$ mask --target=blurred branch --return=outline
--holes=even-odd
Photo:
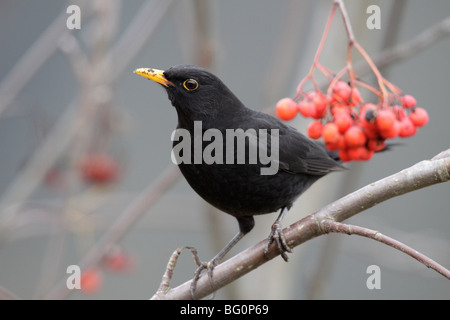
[[[20,300],[20,298],[8,290],[3,287],[0,286],[0,300]]]
[[[156,3],[152,1],[148,1],[143,4],[136,15],[123,33],[123,34],[113,47],[111,53],[112,61],[114,61],[114,67],[111,76],[113,79],[117,79],[123,72],[132,72],[126,69],[126,68],[148,42],[150,37],[152,36],[173,2],[172,0],[161,0]]]
[[[396,46],[386,49],[374,56],[373,60],[377,67],[380,69],[398,60],[405,59],[410,57],[429,47],[434,43],[449,35],[450,33],[450,16],[422,32],[411,40],[402,43]],[[357,74],[361,74],[370,70],[364,61],[355,64],[354,69]]]
[[[82,271],[86,270],[98,263],[102,258],[126,233],[148,210],[153,204],[157,202],[162,195],[177,181],[180,176],[180,172],[177,166],[170,165],[150,186],[134,199],[95,245],[88,252],[78,265],[79,265]],[[46,299],[64,299],[73,292],[66,287],[66,278],[63,278],[46,297]]]
[[[439,183],[450,181],[450,148],[436,156],[431,160],[425,160],[399,172],[364,187],[326,206],[317,212],[306,217],[288,227],[284,231],[287,242],[293,248],[311,239],[329,232],[329,221],[339,222],[389,199],[426,187]],[[275,246],[271,246],[267,259],[264,254],[266,239],[221,264],[214,269],[213,283],[210,283],[209,279],[204,273],[197,282],[196,297],[204,297],[253,270],[280,254]],[[157,292],[151,299],[191,299],[190,288],[192,279],[175,288],[169,290],[164,294]],[[435,269],[441,270],[446,277],[450,278],[450,271],[434,263]]]
[[[74,99],[67,107],[45,139],[37,149],[0,198],[0,244],[7,238],[9,233],[14,227],[16,213],[20,211],[27,198],[31,196],[49,170],[73,142],[74,138],[81,130],[86,125],[77,114],[81,101]],[[6,78],[0,85],[0,114],[15,97],[40,67],[57,48],[61,48],[68,56],[74,69],[80,65],[84,65],[88,62],[86,55],[82,53],[75,39],[68,35],[68,29],[60,26],[65,26],[66,15],[64,11],[52,24],[21,59]],[[115,64],[114,68],[110,68],[110,77],[105,78],[102,74],[97,74],[110,83],[120,76],[126,66],[138,53],[152,34],[166,12],[171,1],[161,0],[157,2],[146,2],[135,19],[130,24],[114,47],[112,57]],[[104,96],[103,86],[95,88],[90,98],[100,98]],[[81,72],[78,80],[82,82],[85,73]],[[88,18],[91,13],[85,14]]]
[[[13,67],[0,84],[0,116],[17,96],[20,92],[58,48],[60,41],[65,35],[70,34],[71,30],[65,28],[67,16],[66,12],[62,12],[58,16],[25,53]],[[84,6],[86,1],[82,1],[77,5]],[[88,18],[88,13],[85,18]]]

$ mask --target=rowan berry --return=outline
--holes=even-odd
[[[283,120],[289,120],[293,119],[296,115],[298,111],[298,107],[296,102],[293,99],[289,98],[282,98],[284,99],[279,100],[277,104],[276,105],[276,113],[279,118]]]
[[[419,107],[415,107],[409,115],[409,117],[412,122],[415,126],[421,127],[425,125],[428,122],[429,118],[427,111],[424,109]]]
[[[317,121],[313,121],[308,125],[307,132],[308,136],[313,139],[318,139],[320,138],[322,134],[323,126],[321,122]]]

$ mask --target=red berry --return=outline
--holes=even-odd
[[[351,160],[360,161],[366,161],[370,159],[373,155],[374,151],[368,150],[367,148],[360,146],[361,147],[357,147],[348,149],[348,154],[351,159]]]
[[[360,126],[352,126],[346,131],[344,136],[347,146],[352,147],[350,148],[362,146],[365,144],[366,140],[366,136]]]
[[[402,119],[400,123],[400,127],[399,136],[402,137],[407,137],[412,136],[416,133],[417,129],[417,128],[413,123],[409,117],[405,118]]]
[[[401,101],[404,108],[411,108],[415,106],[416,104],[416,99],[411,95],[405,95],[401,97]]]
[[[81,287],[82,292],[88,294],[93,294],[99,291],[100,288],[102,284],[102,275],[99,270],[94,269],[90,269],[82,273],[80,281]]]
[[[350,105],[354,106],[357,105],[361,102],[361,96],[359,90],[356,88],[352,88],[351,91],[351,98]]]
[[[331,122],[332,123],[328,123],[323,126],[322,135],[325,142],[325,143],[329,143],[332,144],[337,143],[340,135],[338,128],[336,124]]]
[[[362,128],[364,132],[364,133],[368,139],[377,139],[379,136],[379,131],[376,126],[375,123],[372,123],[365,120],[362,120],[359,124]]]
[[[119,248],[103,257],[101,262],[103,267],[108,271],[117,273],[120,272],[126,272],[131,271],[134,267],[134,262],[131,256],[125,253]]]
[[[340,149],[338,152],[338,156],[341,161],[346,162],[351,161],[351,159],[348,153],[348,150],[346,149]]]
[[[380,133],[381,137],[385,138],[385,139],[397,137],[400,131],[400,122],[395,120],[394,121],[392,125],[389,129],[385,130],[380,130]]]
[[[352,93],[352,91],[350,87],[346,82],[342,81],[337,81],[334,85],[332,90],[334,99],[339,102],[348,102]]]
[[[83,178],[87,181],[95,183],[105,183],[114,181],[118,175],[118,171],[119,167],[117,162],[112,157],[105,153],[88,154],[81,164],[81,169]]]
[[[366,161],[370,160],[375,152],[371,150],[369,150],[366,148],[364,148],[364,151],[362,155],[361,156],[361,160]]]
[[[391,129],[394,124],[396,120],[395,115],[392,110],[388,109],[383,109],[378,111],[376,118],[376,122],[377,128],[381,131],[386,131]]]
[[[419,107],[415,107],[409,115],[410,120],[411,120],[414,125],[419,127],[423,126],[428,122],[429,118],[427,111],[424,109]]]
[[[298,108],[296,103],[293,99],[289,98],[284,98],[280,100],[279,100],[277,104],[276,105],[276,113],[279,118],[286,121],[289,120],[293,119],[296,115],[298,111]]]
[[[326,110],[327,104],[327,100],[325,96],[322,93],[314,91],[312,91],[307,94],[307,98],[312,104],[314,108],[314,112],[311,116],[316,119],[320,119],[324,117],[326,113],[327,109]]]
[[[396,119],[401,121],[403,119],[406,117],[405,109],[398,105],[394,105],[393,107],[392,105],[392,110],[396,116]]]
[[[326,96],[321,93],[317,93],[313,96],[312,100],[312,104],[313,103],[316,110],[316,115],[324,114],[326,110],[327,104],[327,100]]]
[[[316,114],[314,113],[316,112],[313,104],[309,102],[306,100],[302,100],[298,105],[298,109],[301,114],[305,117],[311,117]]]
[[[349,109],[347,105],[339,103],[335,103],[331,108],[331,112],[333,116],[334,116],[339,113],[342,112],[349,114]]]
[[[342,135],[340,135],[337,142],[336,141],[336,145],[337,149],[343,149],[347,148],[347,143],[344,136]]]
[[[335,121],[334,121],[338,127],[340,133],[344,133],[350,128],[353,123],[353,119],[352,118],[348,113],[349,112],[340,111],[335,114]]]
[[[377,113],[377,106],[371,103],[367,103],[361,108],[360,113],[360,119],[361,121],[364,120],[371,123],[375,122],[376,117]]]
[[[340,135],[338,135],[338,137],[336,141],[334,142],[329,142],[325,143],[325,147],[326,146],[328,150],[333,151],[341,150],[346,148],[346,142],[344,136]]]
[[[321,122],[317,121],[312,121],[308,126],[307,133],[310,138],[314,139],[318,139],[320,138],[322,134],[323,126]]]
[[[377,139],[369,139],[367,143],[367,148],[370,150],[377,152],[385,149],[386,145],[385,140]]]

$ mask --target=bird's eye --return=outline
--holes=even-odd
[[[183,87],[188,91],[192,91],[197,89],[198,87],[199,86],[197,81],[193,79],[188,79],[183,82]]]

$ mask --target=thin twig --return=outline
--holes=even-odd
[[[357,235],[369,238],[390,246],[398,250],[407,254],[420,262],[429,268],[430,268],[441,274],[450,280],[450,271],[435,261],[423,254],[401,242],[396,240],[381,233],[375,230],[372,230],[364,227],[353,225],[345,224],[331,220],[324,220],[321,225],[325,228],[325,232],[344,233],[350,235]]]

